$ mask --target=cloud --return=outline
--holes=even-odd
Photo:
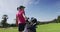
[[[36,0],[34,3],[35,5],[38,4],[39,4],[40,0]]]
[[[33,1],[31,0],[17,0],[18,2],[18,6],[22,5],[27,7],[29,5],[31,4],[29,3]]]
[[[22,0],[21,2],[23,3],[21,5],[27,6],[25,7],[32,5],[37,4],[41,1],[39,0]]]
[[[58,14],[60,14],[60,10],[59,12],[55,12]]]
[[[19,4],[17,3],[20,1],[14,0],[0,0],[0,20],[1,20],[2,15],[7,14],[9,18],[8,20],[10,21],[14,19],[16,14],[16,9]]]
[[[9,17],[9,21],[13,21],[11,20],[14,19],[17,11],[16,8],[21,5],[23,5],[27,7],[27,5],[28,7],[31,0],[0,0],[0,20],[2,16],[2,15],[7,14]]]
[[[23,4],[24,6],[28,6],[28,5],[31,0],[23,0]]]
[[[30,0],[28,4],[32,5],[36,5],[41,1],[39,0]]]
[[[36,0],[0,0],[0,18],[1,20],[1,16],[5,14],[7,14],[9,17],[9,21],[12,21],[10,20],[15,18],[16,12],[17,12],[16,8],[21,5],[25,6],[26,8],[27,6],[26,10],[28,7],[29,6],[35,4],[37,4],[38,2],[38,1],[35,3],[34,1]],[[14,18],[13,18],[13,17],[14,17]]]

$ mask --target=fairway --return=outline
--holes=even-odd
[[[37,28],[37,32],[60,32],[60,23],[50,23],[50,24],[38,25]],[[15,28],[8,28],[6,29],[0,28],[0,32],[18,32],[18,30],[15,26]]]
[[[37,32],[60,32],[60,23],[51,23],[49,24],[39,25],[37,29]]]

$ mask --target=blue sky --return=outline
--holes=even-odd
[[[1,19],[2,15],[7,14],[9,18],[8,21],[8,23],[13,23],[15,21],[12,19],[15,19],[16,12],[17,12],[16,8],[21,5],[25,6],[26,8],[25,7],[26,16],[32,18],[30,17],[35,17],[36,18],[40,21],[49,21],[54,19],[57,18],[58,15],[60,15],[60,0],[0,0],[0,20],[3,20]]]

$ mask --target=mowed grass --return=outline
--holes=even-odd
[[[18,32],[18,29],[14,27],[12,28],[13,27],[9,28],[0,28],[0,32]]]
[[[38,31],[36,32],[60,32],[60,23],[50,23],[50,24],[38,25],[36,30]],[[3,29],[5,28],[0,28],[0,32],[18,32],[18,30],[15,26],[14,28],[9,28]]]
[[[60,32],[60,23],[50,23],[50,24],[38,25],[37,32]]]

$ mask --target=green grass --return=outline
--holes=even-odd
[[[60,23],[56,24],[58,23],[51,23],[51,24],[39,25],[37,29],[37,32],[60,32]]]
[[[0,32],[18,32],[18,29],[16,28],[0,28]]]
[[[56,24],[58,23],[50,23],[50,24],[38,25],[37,28],[37,32],[60,32],[60,23]],[[18,32],[18,30],[15,26],[15,28],[8,28],[6,29],[0,28],[0,32]]]

